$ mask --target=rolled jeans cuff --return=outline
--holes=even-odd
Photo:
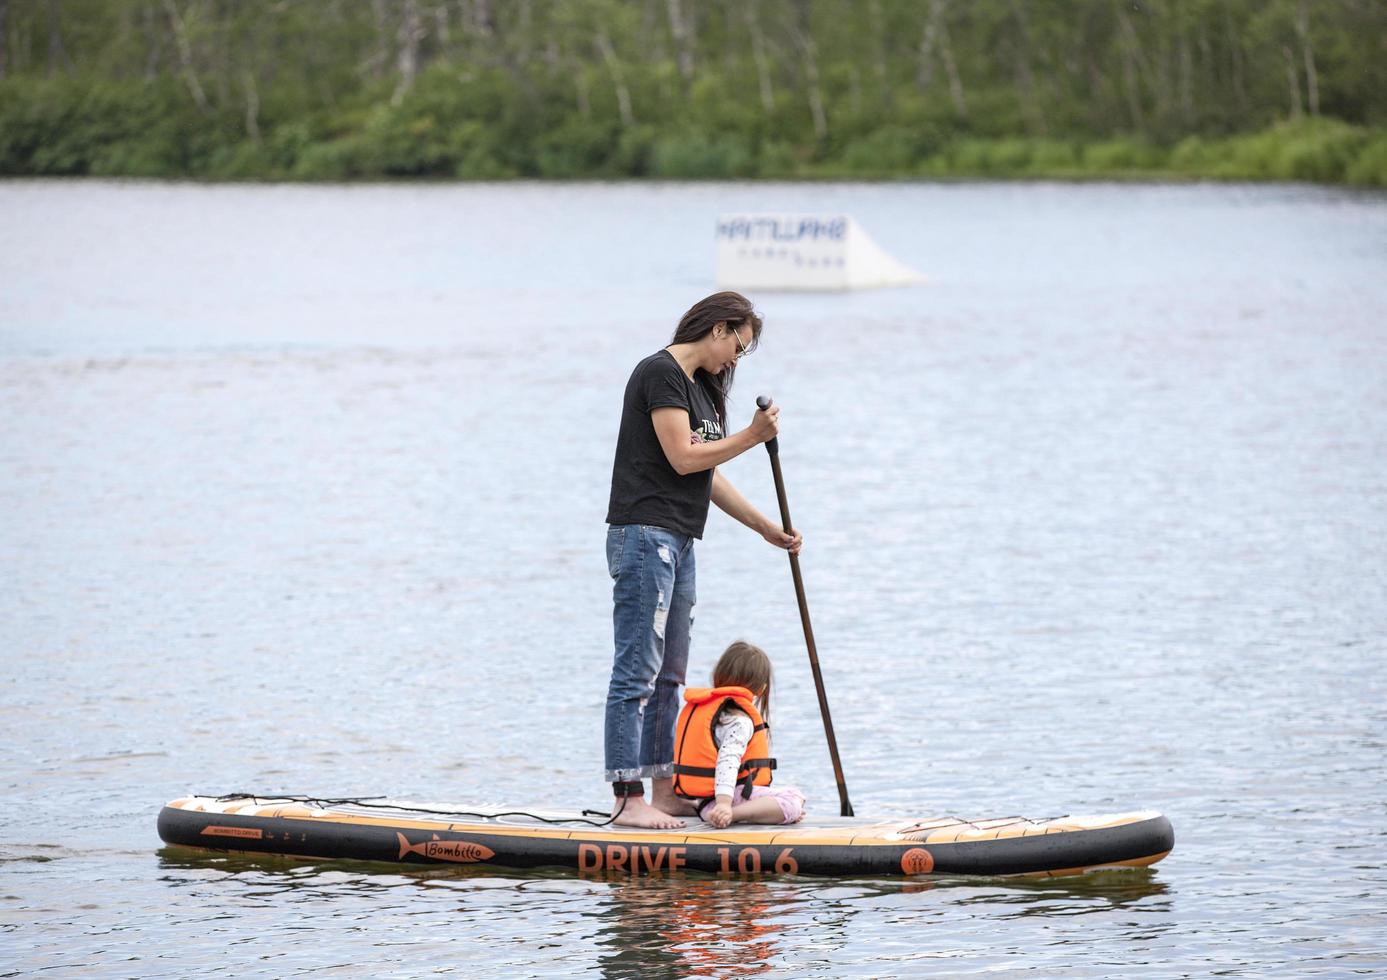
[[[647,765],[636,768],[605,770],[605,782],[630,782],[645,779],[671,779],[674,774],[674,762],[652,765]]]

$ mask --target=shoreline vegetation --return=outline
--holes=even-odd
[[[714,0],[97,0],[0,0],[0,176],[86,176],[251,181],[339,181],[393,179],[1111,179],[1289,181],[1387,188],[1387,4],[1367,0]]]

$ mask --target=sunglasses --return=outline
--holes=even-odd
[[[740,337],[739,327],[729,324],[728,326],[734,337],[736,342],[737,348],[736,358],[739,360],[752,352],[756,348],[754,332],[752,344],[748,345],[743,343]]]

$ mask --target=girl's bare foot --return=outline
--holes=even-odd
[[[655,829],[677,829],[685,826],[685,822],[647,803],[643,797],[629,796],[623,800],[618,799],[615,804],[615,815],[613,821],[615,825]]]
[[[774,797],[764,796],[732,806],[731,819],[733,823],[780,824],[784,822],[784,815],[779,804]]]

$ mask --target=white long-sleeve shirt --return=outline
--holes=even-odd
[[[754,732],[754,725],[751,717],[739,708],[729,704],[723,707],[714,726],[714,740],[719,749],[715,770],[715,795],[733,796],[737,782],[737,775],[744,755]]]

